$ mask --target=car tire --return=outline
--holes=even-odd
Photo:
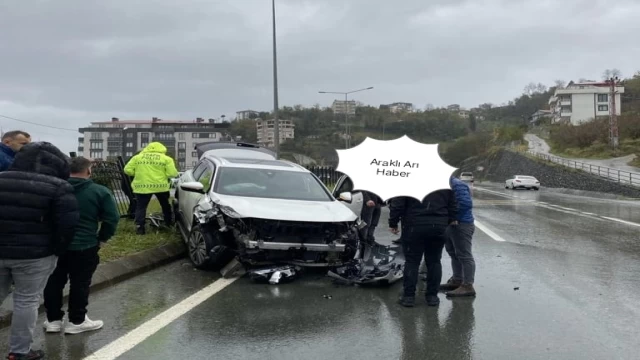
[[[533,190],[537,191],[540,189],[538,187],[534,187]]]
[[[229,263],[235,256],[235,252],[224,245],[219,232],[206,226],[203,227],[201,224],[195,224],[192,229],[187,240],[188,257],[196,268],[204,270],[219,270]]]

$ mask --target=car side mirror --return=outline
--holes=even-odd
[[[183,190],[189,192],[193,192],[197,193],[204,194],[204,188],[203,184],[199,182],[194,181],[192,182],[186,182],[181,184],[180,187]]]
[[[347,203],[351,203],[352,201],[352,196],[351,192],[342,192],[341,194],[340,192],[338,199],[339,201],[343,201]]]

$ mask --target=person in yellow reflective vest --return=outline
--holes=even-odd
[[[139,153],[131,158],[124,168],[124,172],[128,175],[134,178],[131,185],[132,190],[136,197],[136,205],[135,216],[136,232],[141,235],[145,234],[145,224],[147,207],[154,194],[161,206],[166,226],[172,226],[173,222],[172,209],[169,202],[170,196],[170,179],[179,175],[173,159],[166,155],[167,150],[165,146],[159,142],[152,142]]]

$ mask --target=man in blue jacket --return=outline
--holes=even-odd
[[[445,248],[451,259],[453,275],[446,283],[440,285],[440,289],[447,291],[446,296],[450,297],[471,296],[475,296],[476,292],[473,286],[475,271],[475,262],[472,253],[472,240],[475,229],[474,218],[472,211],[473,204],[471,192],[469,186],[458,178],[452,177],[450,183],[458,204],[457,225],[450,225],[447,230]]]
[[[31,142],[31,138],[29,134],[23,131],[16,130],[7,132],[2,135],[0,146],[0,172],[8,170],[14,160],[15,154],[25,145]]]

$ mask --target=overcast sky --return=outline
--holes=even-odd
[[[639,70],[640,48],[633,42],[640,29],[640,0],[548,0],[276,0],[280,105],[330,105],[335,95],[318,94],[318,90],[345,91],[374,86],[373,90],[352,95],[355,100],[374,105],[400,101],[424,108],[427,103],[439,106],[456,103],[468,108],[484,102],[503,103],[519,95],[526,84],[532,81],[552,85],[554,80],[599,79],[605,68],[619,68],[626,77]],[[71,129],[114,117],[125,119],[146,119],[155,116],[165,119],[219,118],[223,114],[232,119],[242,109],[271,110],[273,103],[271,4],[270,0],[120,0],[98,1],[77,0],[1,1],[0,6],[0,115]],[[2,130],[21,128],[31,132],[36,140],[52,141],[68,152],[76,149],[78,133],[36,126],[0,118]]]

